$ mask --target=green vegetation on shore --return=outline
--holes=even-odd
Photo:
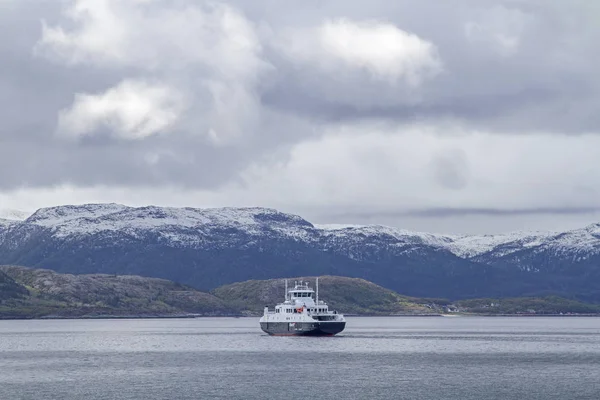
[[[48,270],[11,266],[0,266],[0,318],[78,318],[101,317],[145,317],[261,315],[265,305],[271,308],[284,299],[284,279],[253,280],[222,286],[209,293],[202,292],[190,287],[162,279],[134,276],[122,276],[101,274],[85,275],[61,274]],[[584,303],[556,296],[491,299],[474,299],[453,301],[407,297],[362,279],[333,276],[321,276],[319,280],[320,299],[326,301],[331,309],[349,315],[435,315],[444,314],[467,315],[531,315],[600,314],[600,305]],[[296,281],[308,281],[314,289],[315,277],[298,277],[287,279],[290,286]]]
[[[529,297],[498,299],[473,299],[456,301],[453,305],[457,310],[464,313],[468,313],[492,315],[511,315],[515,314],[528,315],[549,315],[572,314],[600,314],[600,305],[584,303],[576,300],[568,299],[556,296],[545,296],[543,297]]]
[[[379,315],[386,315],[401,314],[405,315],[434,314],[440,311],[432,308],[427,300],[420,299],[403,296],[363,279],[334,276],[321,276],[319,282],[320,300],[326,301],[330,308],[346,314]],[[255,314],[262,314],[263,308],[268,305],[272,309],[275,304],[284,300],[285,284],[283,279],[272,279],[270,280],[254,280],[226,285],[213,290],[213,294],[239,309]],[[315,286],[315,277],[297,277],[288,279],[288,285],[293,285],[295,281],[309,281],[314,290]]]
[[[3,301],[11,299],[20,298],[27,295],[28,293],[27,289],[17,283],[10,277],[0,270],[0,301]]]
[[[167,280],[134,276],[121,276],[100,274],[86,275],[61,274],[48,270],[9,266],[1,266],[0,272],[12,282],[11,291],[16,294],[6,298],[0,297],[0,318],[78,317],[109,316],[167,316],[193,314],[210,315],[219,315],[236,314],[236,311],[214,296]]]

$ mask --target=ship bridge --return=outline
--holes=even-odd
[[[316,306],[315,295],[315,291],[309,287],[307,282],[295,282],[294,287],[288,290],[288,297],[291,302],[296,304],[305,305],[310,308]]]

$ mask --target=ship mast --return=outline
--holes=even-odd
[[[284,301],[287,301],[288,299],[288,288],[287,279],[285,279],[285,291],[284,295],[285,297]]]
[[[318,296],[319,290],[318,281],[319,279],[317,275],[316,280],[316,296],[317,310],[319,310],[319,294]]]

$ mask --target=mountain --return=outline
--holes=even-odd
[[[580,299],[587,301],[600,301],[600,287],[596,283],[600,281],[600,224],[592,224],[586,227],[565,232],[555,233],[528,233],[499,236],[497,242],[487,248],[483,246],[469,254],[468,258],[472,261],[495,267],[523,271],[527,279],[529,288],[526,293],[532,295],[556,294],[569,297],[575,295]]]
[[[210,209],[148,207],[136,208],[113,204],[90,204],[40,209],[21,223],[0,230],[0,263],[48,268],[65,273],[100,273],[150,276],[177,281],[206,291],[225,284],[252,279],[266,279],[299,275],[335,275],[363,278],[413,296],[428,296],[433,293],[442,297],[464,296],[477,297],[488,295],[487,287],[497,278],[498,272],[493,268],[463,259],[446,249],[414,235],[407,236],[383,227],[353,228],[356,232],[318,228],[300,217],[264,208],[232,208]]]
[[[301,217],[266,208],[224,208],[206,209],[158,207],[152,206],[135,208],[117,204],[87,204],[39,209],[23,221],[14,221],[7,225],[0,224],[0,263],[49,268],[59,272],[81,274],[97,273],[138,275],[172,280],[206,291],[234,282],[302,275],[332,275],[366,279],[384,287],[413,297],[440,297],[452,299],[494,297],[538,296],[553,294],[600,302],[600,290],[595,283],[600,276],[600,229],[597,224],[565,233],[521,232],[499,235],[468,236],[422,233],[381,226],[348,226],[314,225]]]
[[[22,221],[26,219],[30,214],[30,213],[23,211],[11,209],[0,209],[0,220]]]
[[[0,209],[0,228],[7,227],[17,222],[23,221],[31,214],[26,212],[12,209]]]
[[[12,266],[0,266],[0,318],[22,318],[52,316],[73,317],[106,315],[115,316],[173,316],[191,314],[225,315],[236,313],[233,309],[215,296],[172,282],[160,279],[135,276],[122,276],[97,274],[89,275],[81,275],[59,274],[53,271]],[[8,288],[12,290],[13,296],[7,296],[2,279],[8,279]]]
[[[329,306],[330,310],[337,310],[345,314],[380,315],[400,314],[407,315],[437,314],[442,311],[440,306],[432,307],[433,301],[403,296],[373,283],[362,279],[333,276],[321,276],[319,282],[320,300],[324,300]],[[255,314],[262,314],[265,306],[273,307],[284,299],[285,288],[283,279],[273,279],[269,280],[254,280],[226,285],[213,290],[212,294],[241,310],[247,311]],[[314,289],[315,277],[297,277],[288,279],[291,284],[295,281],[308,281]]]

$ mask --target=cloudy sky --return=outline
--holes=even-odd
[[[525,229],[569,229],[600,220],[600,2],[584,0],[394,0],[344,0],[289,2],[270,0],[215,2],[188,0],[0,0],[0,208],[32,210],[45,206],[90,202],[199,207],[228,206],[266,206],[300,214],[317,223],[377,223],[418,230],[477,233]]]

